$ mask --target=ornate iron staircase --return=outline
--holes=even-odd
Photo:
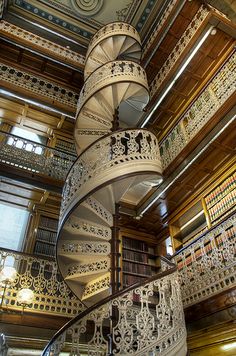
[[[60,271],[71,290],[90,308],[64,328],[55,338],[56,344],[52,341],[43,355],[58,355],[64,344],[67,331],[72,335],[72,347],[70,355],[79,355],[81,342],[90,355],[117,354],[155,355],[161,353],[171,355],[186,355],[185,330],[181,305],[173,269],[152,279],[150,283],[137,289],[129,288],[114,295],[118,281],[113,269],[118,267],[113,249],[116,205],[122,200],[131,199],[136,205],[154,182],[160,180],[162,171],[158,143],[154,134],[144,129],[128,128],[136,125],[143,109],[149,101],[148,87],[145,70],[137,63],[141,55],[141,48],[139,36],[136,30],[129,24],[118,22],[105,26],[96,33],[89,46],[85,66],[85,83],[79,98],[75,130],[75,138],[78,156],[67,177],[63,194],[57,248],[57,258]],[[93,329],[88,342],[81,341],[79,335],[85,329],[87,334]],[[157,299],[153,302],[152,311],[149,311],[149,298],[155,294]],[[134,308],[133,292],[140,296],[138,306]],[[124,315],[130,305],[133,315],[129,321]],[[178,299],[178,313],[174,311]],[[174,347],[181,341],[178,351]],[[110,333],[110,343],[105,336]],[[111,316],[113,322],[107,322]],[[92,346],[97,351],[90,351]],[[88,320],[88,327],[84,328]]]

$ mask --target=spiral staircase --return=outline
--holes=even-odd
[[[65,329],[72,335],[72,347],[70,355],[79,355],[79,336],[89,315],[95,325],[93,336],[88,344],[93,345],[97,351],[87,353],[93,355],[112,354],[113,344],[119,344],[115,353],[122,355],[131,353],[139,355],[155,355],[160,353],[164,355],[169,345],[173,348],[175,341],[181,339],[182,346],[167,355],[186,355],[185,331],[180,301],[177,308],[179,314],[170,318],[172,324],[171,328],[173,332],[174,319],[179,320],[182,331],[178,334],[179,326],[174,332],[174,336],[164,332],[165,338],[169,335],[162,346],[153,346],[155,337],[146,335],[147,341],[132,345],[126,340],[129,333],[122,337],[127,346],[117,343],[113,332],[122,333],[121,329],[124,322],[123,313],[115,329],[108,321],[104,322],[121,301],[127,291],[119,292],[116,304],[112,295],[115,290],[111,286],[118,285],[118,274],[113,271],[119,268],[114,250],[114,244],[116,225],[116,207],[119,202],[126,201],[136,205],[154,184],[158,184],[161,178],[161,166],[158,143],[154,134],[145,129],[133,128],[138,122],[143,109],[147,105],[149,98],[148,86],[145,72],[138,62],[141,56],[141,46],[138,32],[129,24],[117,22],[105,26],[96,33],[88,48],[84,72],[85,82],[80,95],[76,117],[75,132],[75,139],[78,156],[67,177],[63,193],[57,248],[57,261],[63,277],[70,288],[88,308],[87,314],[82,315],[59,333],[45,350],[43,355],[59,355],[65,341]],[[177,292],[169,281],[158,295],[159,309],[162,295],[169,288],[169,294]],[[103,336],[102,325],[109,330],[110,342]],[[161,277],[171,277],[172,271],[158,277],[158,283],[151,288],[158,288]],[[127,307],[132,304],[133,289],[129,294]],[[169,310],[173,303],[180,299],[179,295],[170,302]],[[155,307],[149,316],[154,321]],[[137,317],[126,319],[125,326]],[[154,327],[151,333],[156,335],[160,332]],[[133,343],[134,337],[130,335],[130,342]],[[148,339],[152,345],[148,348]],[[139,300],[144,301],[144,296]],[[141,321],[137,323],[143,325]]]

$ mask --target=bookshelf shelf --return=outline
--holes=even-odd
[[[48,231],[55,233],[57,233],[57,229],[50,228],[43,226],[38,226],[38,229]]]
[[[124,274],[126,274],[139,277],[147,278],[151,276],[152,275],[144,274],[136,273],[128,271],[123,271]]]
[[[34,253],[38,255],[43,256],[55,257],[55,249],[57,234],[57,229],[58,221],[56,218],[46,215],[40,213],[38,221],[38,226],[36,230],[36,233],[34,249]]]
[[[219,218],[232,211],[236,203],[236,172],[234,172],[222,182],[207,195],[204,197],[206,205],[207,210],[209,215],[210,221],[214,223],[219,220]]]
[[[150,267],[158,269],[158,267],[152,264],[148,263],[141,262],[137,262],[137,261],[124,258],[123,257],[123,262],[128,262],[136,264],[138,263],[138,264],[146,266],[152,266]]]
[[[159,266],[156,264],[155,245],[148,242],[141,241],[137,239],[123,236],[122,241],[122,278],[123,286],[128,286],[135,283],[139,282],[146,278],[150,277],[156,273],[157,273]]]
[[[131,251],[139,253],[144,253],[148,255],[149,257],[154,258],[156,257],[155,254],[150,252],[137,249],[125,247],[123,247],[123,250]]]
[[[172,240],[172,244],[174,248],[174,252],[178,251],[183,247],[198,239],[203,234],[226,218],[233,212],[235,211],[236,201],[236,172],[233,166],[227,176],[224,175],[218,178],[212,185],[210,189],[207,186],[207,191],[204,192],[192,206],[182,212],[170,222],[170,233]]]
[[[45,243],[46,242],[47,244],[55,246],[55,243],[53,242],[51,242],[40,239],[37,239],[37,242],[40,242]]]

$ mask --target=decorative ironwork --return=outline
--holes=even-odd
[[[165,263],[169,264],[170,272],[165,272],[144,285],[137,287],[130,287],[128,291],[118,294],[102,305],[96,308],[92,308],[81,318],[77,317],[67,330],[62,330],[62,336],[67,331],[68,336],[72,335],[72,340],[71,355],[79,355],[84,347],[85,341],[88,348],[88,355],[102,355],[109,354],[109,339],[107,335],[109,333],[110,319],[113,319],[113,326],[110,331],[110,337],[113,341],[112,354],[117,355],[155,355],[159,354],[164,355],[175,355],[179,352],[186,353],[186,334],[180,289],[178,282],[178,272],[173,270],[173,266],[168,261]],[[52,356],[57,355],[53,350],[53,343],[45,349],[43,354]],[[57,343],[60,336],[53,340]],[[86,334],[86,338],[82,336]]]
[[[185,49],[190,42],[196,34],[202,24],[205,20],[209,13],[210,12],[204,4],[199,9],[194,17],[174,48],[161,68],[150,85],[150,96],[153,97],[169,73],[173,66],[179,59]]]
[[[68,268],[68,272],[67,279],[69,279],[71,277],[78,275],[88,275],[92,273],[96,273],[107,272],[109,267],[110,267],[110,260],[108,259],[102,259],[104,260],[100,260],[93,262],[89,263],[85,263],[69,265]]]
[[[138,64],[132,61],[114,61],[106,63],[101,67],[100,67],[92,73],[90,75],[85,82],[83,87],[80,93],[78,104],[77,115],[83,107],[87,100],[93,96],[100,90],[107,86],[112,84],[126,81],[131,83],[133,82],[138,85],[143,86],[148,92],[147,79],[145,70]],[[101,100],[100,105],[104,105],[104,109],[108,114],[112,122],[113,116],[113,111],[110,107],[106,107],[104,102],[105,98]]]
[[[134,38],[135,42],[139,43],[140,45],[140,38],[138,33],[136,29],[131,25],[127,23],[121,22],[115,22],[113,23],[108,24],[99,30],[98,30],[92,38],[89,44],[86,56],[86,60],[90,55],[93,50],[100,42],[106,38],[117,35],[121,36],[121,35]]]
[[[177,254],[174,258],[175,261],[179,270],[179,281],[181,289],[183,303],[185,307],[194,304],[210,297],[223,291],[236,286],[236,264],[235,260],[236,242],[236,216],[235,214],[224,222],[192,243]]]
[[[149,49],[155,40],[161,29],[163,29],[163,26],[164,24],[167,20],[169,16],[176,4],[178,0],[171,0],[167,5],[164,10],[163,13],[154,29],[152,31],[148,38],[142,51],[142,58],[145,58],[145,56],[147,53]]]
[[[72,217],[70,217],[67,221],[65,227],[66,230],[79,234],[92,236],[106,240],[110,240],[111,238],[111,230],[105,226],[93,223],[91,221],[83,220],[78,218]],[[112,218],[111,214],[104,209],[96,200],[91,198],[86,200],[86,203],[102,217],[107,221],[110,223],[112,222]]]
[[[64,254],[69,253],[70,255],[75,254],[77,255],[78,253],[83,254],[92,254],[92,253],[96,255],[108,255],[110,252],[110,243],[106,242],[95,242],[91,241],[87,242],[85,241],[77,242],[77,240],[74,244],[73,242],[64,243],[60,249],[60,253]]]
[[[140,129],[133,130],[129,129],[116,132],[98,141],[84,152],[80,156],[72,167],[68,175],[65,183],[61,209],[60,223],[71,206],[86,194],[86,184],[90,190],[98,186],[98,183],[106,182],[110,179],[115,178],[131,171],[135,168],[137,173],[139,168],[143,172],[146,163],[146,168],[155,172],[161,171],[159,156],[159,148],[157,140],[154,134],[146,130]],[[90,161],[90,157],[94,157],[94,161]]]
[[[68,316],[75,316],[79,312],[84,310],[84,306],[70,291],[58,272],[56,261],[49,260],[5,249],[0,249],[0,270],[6,266],[14,266],[17,272],[17,275],[14,281],[11,285],[7,286],[3,303],[3,307],[16,310],[21,310],[21,306],[17,302],[17,292],[23,288],[33,289],[35,297],[33,303],[26,308],[32,312]],[[4,286],[0,285],[0,293]]]
[[[65,62],[70,62],[75,65],[80,66],[84,65],[85,57],[80,54],[46,39],[26,30],[15,25],[2,20],[0,23],[0,32],[8,35],[13,36],[31,45],[36,46],[40,50],[46,51],[52,55],[59,57]]]
[[[234,74],[236,70],[236,53],[234,52],[216,76],[215,76],[202,93],[181,118],[178,123],[161,143],[160,145],[160,149],[162,164],[164,169],[174,160],[181,151],[196,135],[213,116],[230,96],[234,93],[236,84],[236,79]]]
[[[78,97],[77,93],[74,92],[65,87],[61,87],[57,84],[53,82],[46,80],[42,77],[36,76],[30,73],[26,72],[0,62],[0,77],[3,82],[14,84],[14,86],[22,88],[34,93],[48,98],[52,100],[68,106],[72,108],[76,108],[77,104]]]
[[[87,198],[83,204],[86,207],[90,210],[91,210],[97,215],[110,226],[112,226],[113,221],[113,217],[111,213],[97,200],[94,197],[90,196],[91,197]],[[109,233],[105,226],[106,233],[105,234],[107,237],[110,236],[111,232],[110,230]],[[102,237],[101,235],[100,237]]]
[[[86,285],[84,291],[83,295],[83,299],[89,298],[90,297],[96,294],[102,292],[100,291],[107,290],[110,286],[110,273],[108,273],[100,277],[99,277],[94,280],[93,280]]]
[[[72,165],[75,161],[76,157],[59,150],[54,149],[35,142],[30,141],[11,134],[0,131],[0,162],[12,166],[26,170],[32,172],[41,174],[57,179],[61,180],[65,180],[67,174]]]

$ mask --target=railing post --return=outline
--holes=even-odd
[[[119,248],[119,229],[118,225],[119,215],[119,206],[120,205],[116,204],[115,209],[115,213],[113,216],[113,227],[111,228],[112,232],[111,249],[111,293],[113,294],[119,290],[120,284],[120,265],[119,261],[120,257]]]
[[[119,110],[120,109],[116,108],[113,116],[112,127],[112,132],[114,132],[118,130],[119,130]]]

